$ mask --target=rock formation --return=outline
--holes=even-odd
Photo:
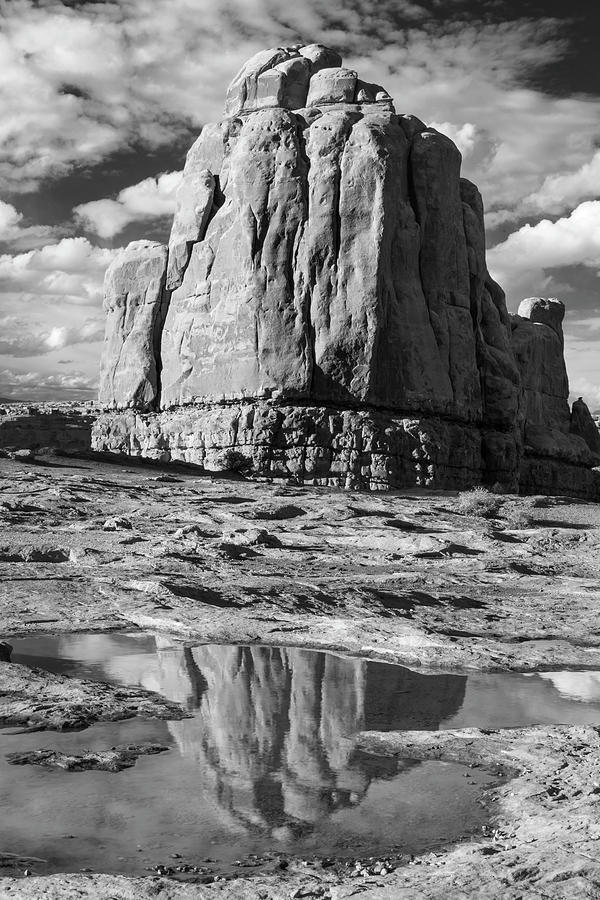
[[[564,344],[562,326],[565,311],[564,304],[556,299],[528,298],[521,303],[517,315],[511,317],[513,349],[520,370],[523,396],[522,425],[524,455],[521,464],[520,481],[526,489],[555,492],[594,493],[594,481],[598,480],[591,467],[600,465],[600,436],[590,428],[591,416],[583,401],[576,401],[571,412],[568,402],[569,386],[563,352]]]
[[[482,200],[476,187],[460,177],[461,156],[453,142],[411,115],[396,114],[390,95],[380,86],[362,81],[331,49],[312,45],[263,51],[247,62],[229,86],[224,120],[205,126],[187,158],[168,248],[148,242],[132,243],[109,268],[106,281],[107,330],[100,397],[106,411],[93,432],[95,448],[216,467],[221,451],[231,448],[251,458],[256,471],[313,482],[374,489],[407,484],[459,487],[485,481],[517,488],[524,445],[525,409],[532,408],[543,424],[543,359],[560,381],[553,339],[561,340],[560,329],[539,318],[514,328],[500,287],[490,278],[486,265]],[[565,436],[565,453],[576,466],[587,467],[591,458],[569,433],[562,406],[549,430]]]

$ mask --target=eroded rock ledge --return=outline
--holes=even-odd
[[[589,411],[580,409],[572,429],[562,338],[563,304],[537,298],[524,302],[517,317],[508,317],[503,291],[487,273],[482,202],[477,187],[460,177],[461,156],[453,142],[412,115],[396,114],[390,95],[380,86],[361,81],[333,50],[312,45],[263,51],[247,62],[228,88],[225,119],[206,126],[188,154],[168,248],[152,242],[135,241],[109,266],[105,286],[107,329],[99,399],[106,411],[93,430],[94,449],[212,465],[221,451],[231,448],[250,458],[256,471],[313,482],[374,489],[413,484],[455,488],[483,482],[540,491],[557,489],[556,467],[568,466],[568,493],[600,494],[600,479],[591,468],[600,462],[599,447],[590,446]]]
[[[49,673],[42,670],[4,661],[0,663],[0,727],[22,727],[34,730],[76,730],[98,722],[119,721],[137,716],[149,718],[178,719],[185,717],[186,713],[180,706],[152,692],[137,688],[127,688],[114,686],[107,683],[87,681]]]

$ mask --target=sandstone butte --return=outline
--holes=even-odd
[[[396,114],[390,95],[381,86],[362,81],[332,49],[313,45],[267,50],[249,59],[229,86],[223,121],[206,125],[188,153],[168,247],[149,241],[134,241],[110,264],[105,281],[106,331],[99,398],[104,411],[93,428],[95,450],[217,467],[228,449],[249,458],[256,472],[317,484],[373,489],[412,485],[452,489],[484,483],[516,490],[600,497],[600,438],[583,400],[569,408],[567,375],[563,355],[563,303],[539,298],[524,300],[517,315],[508,314],[503,291],[487,271],[482,199],[476,186],[460,176],[461,156],[453,142],[412,115]]]

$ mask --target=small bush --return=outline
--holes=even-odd
[[[529,498],[520,498],[515,500],[507,501],[502,505],[501,516],[506,522],[509,528],[520,529],[532,527],[535,522],[535,518],[532,512],[539,504],[534,497]]]
[[[252,459],[239,451],[232,448],[228,448],[219,455],[217,462],[220,470],[224,471],[235,472],[241,474],[247,474],[251,472],[253,468],[253,464]]]
[[[457,507],[458,511],[466,515],[470,515],[484,517],[492,517],[497,513],[502,502],[501,498],[491,493],[487,488],[481,487],[476,487],[468,491],[460,492],[458,496]]]

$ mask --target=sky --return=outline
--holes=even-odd
[[[510,312],[529,296],[557,297],[566,303],[565,350],[573,397],[583,395],[592,409],[600,409],[600,75],[596,37],[600,30],[600,5],[587,0],[287,0],[0,0],[0,398],[31,400],[94,399],[103,334],[102,285],[104,271],[120,247],[141,237],[167,241],[175,194],[187,150],[205,123],[221,119],[227,84],[249,55],[270,46],[318,42],[336,48],[361,78],[385,85],[399,113],[412,113],[451,137],[463,154],[463,174],[479,186],[485,202],[489,270],[505,290]]]

